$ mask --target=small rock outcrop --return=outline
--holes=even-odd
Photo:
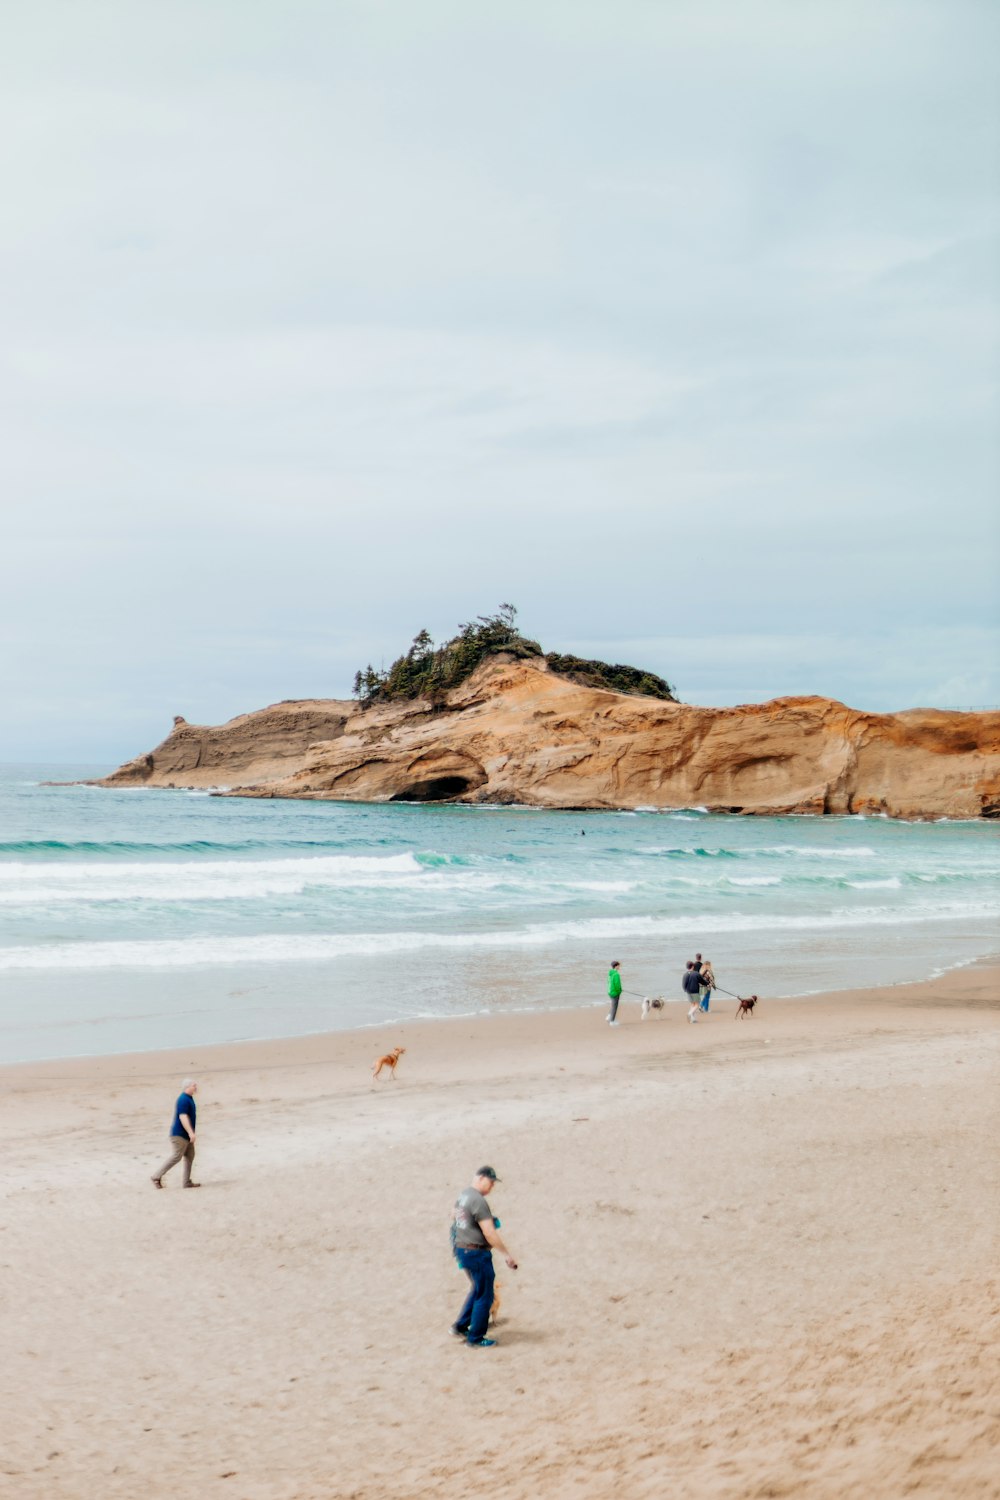
[[[342,732],[354,710],[353,704],[328,700],[282,702],[263,711],[242,715],[218,727],[190,725],[183,716],[174,716],[172,733],[155,750],[131,760],[99,784],[192,787],[221,787],[247,781],[269,780],[286,776],[301,764],[313,742],[333,742]]]

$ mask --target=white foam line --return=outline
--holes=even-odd
[[[263,860],[240,860],[236,859],[167,861],[135,861],[89,860],[84,864],[72,865],[60,862],[7,861],[0,863],[0,880],[11,882],[42,882],[50,878],[77,879],[86,884],[109,877],[129,881],[145,877],[166,878],[229,877],[235,873],[255,875],[277,872],[303,873],[318,876],[326,874],[391,873],[420,873],[425,868],[411,852],[380,856],[359,855],[293,856]]]
[[[569,941],[586,942],[621,940],[629,935],[716,934],[750,931],[812,931],[986,918],[1000,920],[1000,908],[985,902],[900,911],[886,907],[836,911],[817,917],[740,914],[581,920],[551,924],[532,924],[520,930],[457,934],[420,931],[344,934],[263,935],[241,938],[202,937],[179,940],[134,940],[115,942],[75,942],[57,946],[0,948],[0,971],[195,967],[223,965],[321,962],[346,958],[359,958],[426,949],[465,950],[544,947]]]

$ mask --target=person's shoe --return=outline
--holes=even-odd
[[[157,1177],[152,1177],[151,1180],[152,1184],[158,1189],[162,1189],[163,1185],[161,1180]]]
[[[487,1337],[476,1340],[467,1340],[467,1346],[477,1348],[492,1347],[497,1344],[497,1340]]]
[[[616,1020],[612,1020],[609,1018],[608,1024],[616,1028],[619,1024]]]
[[[453,1336],[468,1340],[468,1329],[456,1324],[455,1325],[451,1325],[450,1332]]]
[[[185,1189],[192,1188],[200,1188],[201,1184],[200,1182],[190,1182],[183,1184]]]

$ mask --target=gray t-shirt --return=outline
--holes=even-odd
[[[455,1248],[476,1249],[488,1248],[488,1242],[480,1227],[482,1221],[487,1220],[492,1223],[493,1215],[485,1197],[471,1186],[462,1192],[456,1202],[454,1216],[456,1233],[455,1238]]]

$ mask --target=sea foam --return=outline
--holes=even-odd
[[[683,937],[691,941],[703,936],[763,931],[787,932],[920,924],[978,919],[1000,920],[1000,903],[952,903],[901,912],[894,908],[844,908],[821,915],[705,914],[673,918],[649,916],[530,924],[516,931],[453,932],[420,930],[331,934],[262,934],[232,938],[219,936],[164,940],[70,942],[42,949],[23,946],[0,949],[0,971],[138,968],[179,968],[217,965],[314,963],[339,959],[398,954],[426,949],[461,950],[544,948],[568,943],[619,942],[629,939]]]

